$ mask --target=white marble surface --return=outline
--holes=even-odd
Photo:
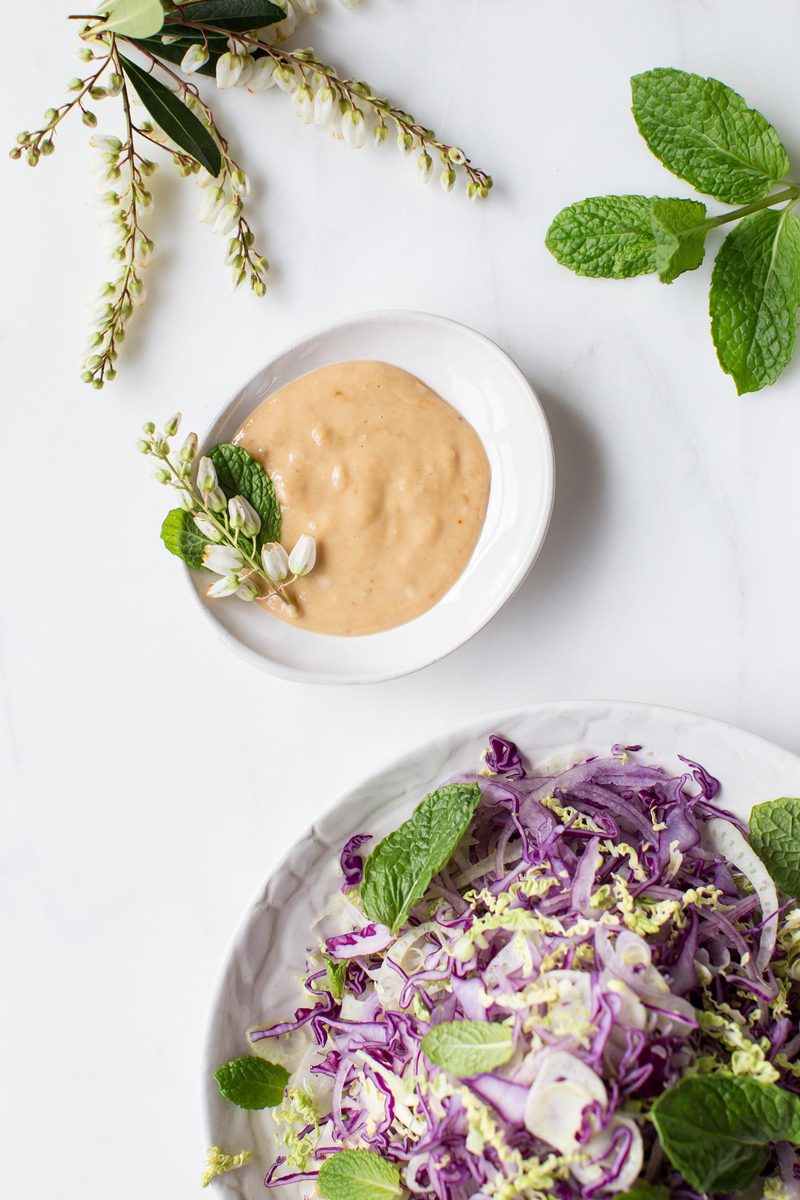
[[[547,223],[561,205],[596,191],[688,192],[650,157],[628,116],[628,76],[655,65],[675,65],[722,77],[775,120],[794,159],[800,158],[796,61],[800,16],[795,0],[771,0],[758,24],[748,0],[368,0],[356,15],[329,6],[304,41],[394,95],[493,170],[498,190],[483,209],[416,184],[412,167],[389,149],[353,154],[293,120],[285,96],[228,94],[220,106],[255,179],[254,213],[277,271],[269,301],[228,294],[218,243],[196,224],[193,187],[158,178],[153,233],[161,251],[148,279],[152,302],[132,328],[117,384],[98,396],[75,379],[86,298],[104,273],[80,127],[67,132],[58,153],[34,172],[2,159],[3,309],[2,673],[4,692],[0,916],[5,969],[0,1042],[4,1193],[69,1200],[199,1195],[201,1040],[213,983],[232,927],[273,861],[331,796],[421,737],[483,712],[556,696],[606,695],[668,703],[734,721],[800,751],[800,663],[796,461],[800,434],[800,365],[770,391],[740,401],[715,364],[705,317],[708,268],[663,289],[652,278],[621,284],[581,281],[556,266],[541,244]],[[259,675],[213,639],[156,538],[165,500],[131,447],[140,420],[181,406],[201,428],[228,394],[286,342],[343,314],[381,306],[436,310],[484,330],[514,356],[543,397],[555,439],[559,478],[552,532],[532,575],[507,610],[468,647],[421,675],[377,687],[336,691],[288,685]],[[64,0],[48,0],[49,33],[29,5],[15,14],[16,43],[4,58],[3,132],[7,141],[54,101],[75,68]]]

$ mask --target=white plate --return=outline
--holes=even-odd
[[[403,311],[368,314],[342,322],[299,342],[260,371],[224,408],[203,439],[205,448],[231,439],[245,419],[269,393],[311,370],[347,359],[378,359],[398,366],[414,374],[456,408],[474,426],[487,451],[492,477],[486,521],[471,561],[455,585],[431,610],[405,625],[370,636],[336,637],[300,630],[236,599],[208,600],[204,594],[210,580],[206,572],[187,572],[202,608],[228,643],[252,662],[275,675],[308,682],[367,683],[411,673],[445,656],[477,633],[510,598],[527,575],[543,543],[551,514],[554,492],[554,456],[545,415],[529,383],[508,356],[480,333],[442,317]]]
[[[286,1187],[266,1194],[261,1180],[272,1155],[269,1112],[245,1112],[220,1099],[212,1074],[218,1065],[249,1051],[244,1030],[257,1023],[285,1019],[302,1001],[298,981],[306,947],[313,939],[311,923],[339,888],[338,858],[343,843],[359,830],[382,835],[402,822],[422,797],[454,772],[477,768],[489,732],[500,732],[516,741],[534,768],[544,762],[567,765],[592,753],[606,753],[614,743],[641,744],[654,761],[677,773],[685,769],[676,757],[680,753],[701,763],[723,783],[719,802],[743,816],[755,803],[782,795],[800,795],[800,758],[756,736],[715,720],[655,706],[602,701],[568,701],[534,706],[476,720],[413,750],[339,799],[327,809],[269,876],[235,937],[212,1012],[203,1070],[208,1142],[230,1152],[254,1148],[254,1163],[221,1179],[220,1184],[229,1200],[300,1199],[303,1186]]]

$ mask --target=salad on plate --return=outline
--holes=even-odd
[[[342,890],[310,931],[303,981],[305,999],[285,1020],[248,1029],[249,1053],[219,1067],[215,1078],[224,1097],[243,1108],[266,1109],[277,1153],[265,1167],[265,1187],[334,1200],[514,1200],[520,1198],[667,1200],[733,1193],[771,1200],[800,1200],[800,799],[781,798],[756,805],[748,826],[718,805],[719,782],[688,758],[677,776],[650,762],[638,746],[620,747],[552,774],[530,773],[514,743],[492,735],[481,771],[452,778],[422,800],[410,818],[377,844],[367,831],[350,838],[341,853]],[[246,1163],[250,1151],[228,1154],[214,1147],[207,1177]]]

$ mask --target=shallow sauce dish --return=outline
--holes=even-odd
[[[328,808],[270,875],[236,934],[212,1012],[203,1072],[209,1143],[234,1153],[246,1146],[254,1150],[254,1163],[218,1181],[230,1200],[254,1200],[267,1194],[261,1180],[272,1153],[267,1115],[237,1109],[220,1098],[212,1074],[220,1064],[248,1051],[244,1031],[256,1023],[282,1019],[296,1007],[305,949],[314,939],[313,924],[340,886],[339,855],[343,842],[359,831],[382,837],[407,818],[420,799],[454,773],[476,769],[489,732],[498,732],[518,743],[533,769],[564,767],[587,756],[607,753],[614,743],[642,744],[642,758],[680,773],[679,753],[699,762],[721,781],[720,805],[745,817],[754,804],[779,796],[800,794],[800,759],[770,743],[727,724],[686,713],[652,706],[604,701],[564,701],[484,717],[421,746],[365,781]],[[280,1188],[281,1200],[301,1200],[302,1184]]]
[[[350,319],[303,340],[274,360],[245,385],[225,407],[204,437],[204,449],[232,439],[241,425],[266,396],[300,376],[327,365],[353,359],[372,359],[394,364],[417,376],[466,418],[479,435],[490,461],[491,485],[485,522],[472,558],[456,583],[435,606],[414,620],[383,632],[355,637],[338,637],[309,632],[273,618],[259,607],[234,600],[207,600],[208,575],[187,571],[193,589],[206,614],[228,643],[252,662],[275,675],[307,682],[367,683],[411,673],[445,656],[473,636],[497,613],[524,580],[544,542],[552,509],[554,490],[554,455],[546,418],[531,386],[508,356],[483,335],[442,317],[408,312],[383,312]]]

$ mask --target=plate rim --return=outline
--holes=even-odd
[[[546,542],[555,504],[556,460],[552,432],[539,394],[515,361],[500,345],[487,335],[465,323],[443,315],[414,309],[380,309],[362,311],[312,330],[280,349],[228,396],[207,425],[200,438],[200,454],[208,446],[216,429],[224,422],[226,415],[249,383],[272,365],[300,350],[305,345],[342,328],[374,322],[402,322],[410,325],[417,321],[456,329],[481,343],[499,356],[531,396],[532,414],[542,441],[545,465],[543,482],[544,500],[535,534],[508,585],[472,632],[423,661],[409,668],[342,674],[302,669],[280,663],[261,654],[241,641],[216,618],[205,603],[195,583],[192,571],[185,563],[181,564],[184,583],[197,607],[218,638],[243,660],[267,674],[294,683],[333,686],[354,686],[384,682],[412,675],[441,661],[467,644],[485,628],[514,596],[528,577]]]
[[[213,1073],[213,1043],[219,1013],[223,1005],[228,979],[246,932],[263,899],[267,886],[287,866],[295,849],[314,835],[316,828],[357,794],[375,785],[378,780],[411,764],[416,757],[429,752],[438,744],[451,739],[473,737],[485,729],[487,733],[507,721],[557,710],[562,714],[579,714],[601,707],[624,714],[638,713],[674,723],[680,718],[740,736],[756,751],[778,752],[794,763],[800,774],[800,755],[767,738],[728,721],[681,708],[638,700],[630,701],[586,697],[544,701],[519,705],[467,718],[444,728],[389,758],[381,765],[357,776],[352,784],[338,791],[332,800],[321,808],[291,842],[260,882],[257,890],[241,915],[226,945],[219,972],[207,1010],[201,1057],[200,1078],[203,1134],[209,1146],[214,1144],[211,1097],[211,1077]],[[241,1200],[242,1193],[232,1181],[222,1177],[221,1182],[227,1195]]]

